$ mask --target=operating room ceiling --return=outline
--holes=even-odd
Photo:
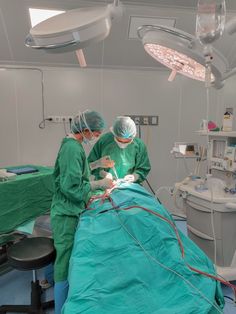
[[[123,16],[114,22],[109,36],[102,42],[90,46],[84,49],[85,56],[89,67],[123,68],[131,68],[154,69],[161,66],[144,51],[142,44],[138,39],[130,39],[129,35],[130,17],[137,17],[174,19],[176,27],[194,35],[197,0],[132,0],[126,1],[122,1],[124,8]],[[86,0],[82,1],[76,0],[0,0],[0,64],[38,66],[64,66],[79,67],[75,53],[71,52],[62,54],[51,54],[41,51],[25,47],[24,42],[30,28],[30,20],[28,11],[29,7],[36,8],[47,9],[68,10],[87,6],[102,5],[113,2],[112,0],[104,1],[100,0],[92,1]],[[236,15],[236,0],[226,0],[226,3],[228,16]]]

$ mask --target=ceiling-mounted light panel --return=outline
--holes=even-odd
[[[149,55],[162,64],[171,69],[171,74],[168,81],[172,81],[177,73],[179,73],[196,80],[205,81],[205,74],[206,70],[205,63],[205,58],[203,54],[203,48],[195,37],[181,30],[172,27],[168,27],[161,25],[144,25],[138,29],[138,36],[142,41],[144,48]],[[212,69],[211,80],[212,84],[217,88],[221,88],[223,86],[224,76],[227,72],[229,68],[229,63],[227,59],[219,50],[213,48],[213,59],[211,69]]]
[[[103,6],[74,9],[52,17],[38,24],[31,29],[30,32],[25,41],[26,46],[37,49],[42,49],[48,52],[57,53],[71,51],[84,48],[92,43],[100,41],[106,38],[110,31],[112,18],[120,11],[119,2],[115,1],[113,5],[109,5]]]
[[[49,9],[51,10],[45,9],[29,8],[29,12],[31,24],[32,28],[33,27],[42,22],[54,16],[64,13],[66,11],[59,10],[55,10]]]
[[[188,56],[177,51],[167,47],[155,44],[144,44],[144,48],[148,54],[149,54],[155,59],[175,72],[178,72],[190,78],[202,81],[205,81],[205,66],[204,66]],[[213,82],[215,77],[212,75],[211,80]]]

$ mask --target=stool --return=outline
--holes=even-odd
[[[41,302],[41,298],[42,290],[37,279],[36,273],[36,269],[39,269],[53,262],[55,258],[55,249],[53,245],[53,240],[49,238],[43,237],[37,237],[33,238],[27,238],[13,245],[8,249],[7,253],[8,261],[11,266],[16,269],[25,271],[29,270],[33,270],[33,279],[31,282],[31,305],[4,305],[0,306],[0,313],[14,312],[15,313],[43,313],[43,310],[54,307],[54,301]]]

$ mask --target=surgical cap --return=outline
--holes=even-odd
[[[122,116],[121,117],[117,117],[113,125],[112,130],[113,133],[116,137],[128,139],[130,138],[134,138],[136,135],[136,126],[134,122],[130,117]]]
[[[103,131],[105,128],[106,127],[105,122],[101,115],[98,112],[94,111],[86,110],[78,115],[74,118],[72,124],[71,129],[73,133],[79,133],[83,131],[85,129],[89,129],[93,132],[94,131]]]

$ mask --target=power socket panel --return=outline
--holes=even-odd
[[[73,116],[48,116],[46,120],[53,123],[68,123],[72,121],[73,120]]]
[[[155,115],[129,115],[130,118],[134,121],[136,125],[151,126],[158,126],[159,122],[159,116]]]
[[[62,122],[66,122],[67,123],[72,122],[72,121],[74,117],[72,116],[61,116],[61,120]]]

